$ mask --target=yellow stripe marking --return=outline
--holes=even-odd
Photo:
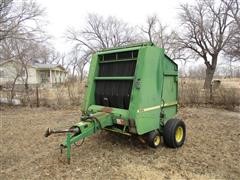
[[[175,105],[177,105],[177,102],[173,102],[171,103],[167,103],[163,105],[163,104],[151,107],[142,109],[143,108],[138,109],[137,112],[137,113],[150,111],[154,110],[159,109],[162,107],[167,107]]]

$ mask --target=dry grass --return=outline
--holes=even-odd
[[[185,120],[187,128],[187,137],[185,145],[178,149],[171,149],[161,145],[158,149],[153,149],[142,143],[136,139],[117,135],[105,132],[99,133],[86,139],[84,144],[80,148],[72,147],[72,160],[70,166],[66,162],[66,158],[65,154],[61,155],[58,146],[65,140],[65,136],[52,136],[48,138],[44,138],[43,134],[47,127],[66,128],[78,122],[80,114],[78,110],[74,109],[64,110],[55,110],[48,108],[37,108],[33,109],[21,107],[17,108],[10,108],[0,110],[2,123],[1,138],[2,148],[0,148],[0,155],[1,168],[0,179],[97,179],[235,179],[239,179],[240,175],[240,164],[239,137],[240,121],[238,113],[220,109],[206,108],[181,108],[179,117]]]
[[[213,94],[211,98],[209,90],[202,89],[204,81],[185,78],[186,79],[180,79],[179,84],[179,102],[181,106],[192,105],[206,105],[210,104],[230,110],[235,110],[239,108],[240,104],[240,79],[221,79],[221,84],[219,88],[213,90]],[[39,94],[40,106],[53,107],[79,106],[83,99],[85,88],[85,82],[67,82],[66,84],[54,87],[55,88],[39,88]],[[29,92],[30,98],[30,106],[36,106],[36,89],[34,88]],[[21,91],[16,91],[16,98],[21,99],[23,103],[27,104],[26,101],[26,96]],[[9,95],[8,91],[0,91],[1,97],[8,97]]]
[[[199,104],[200,102],[201,96],[200,98],[201,92],[201,86],[202,86],[200,82],[199,81],[187,80],[182,80],[180,81],[179,92],[179,103],[182,105],[186,105]]]
[[[85,86],[85,82],[80,82],[76,81],[78,82],[70,82],[52,87],[39,87],[38,90],[38,94],[39,98],[40,106],[53,107],[77,106],[81,104],[84,94]],[[27,97],[25,92],[23,89],[19,89],[15,91],[16,96],[13,98],[20,99],[23,105],[31,104],[29,105],[35,107],[36,106],[37,100],[36,86],[30,86],[29,95],[29,97]],[[9,93],[9,89],[3,89],[5,90],[0,91],[0,97],[4,97],[10,99]]]
[[[240,98],[239,89],[235,88],[227,88],[221,87],[215,91],[215,95],[213,99],[213,102],[215,105],[222,106],[226,109],[231,110],[237,109],[235,108],[239,106],[240,106]]]
[[[41,105],[46,106],[62,106],[60,107],[67,106],[79,106],[81,103],[84,95],[85,87],[85,82],[67,82],[67,83],[57,86],[53,88],[49,88],[41,89],[39,91],[40,97],[40,101]]]
[[[205,105],[210,104],[215,106],[222,107],[229,110],[236,110],[239,108],[240,104],[240,80],[234,79],[225,79],[221,80],[221,84],[218,88],[214,89],[213,87],[212,95],[211,97],[210,90],[205,90],[201,87],[203,87],[203,80],[183,79],[181,79],[179,85],[179,102],[181,106],[190,105]]]

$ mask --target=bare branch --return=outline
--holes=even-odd
[[[228,15],[231,11],[232,4],[234,0],[222,0],[220,3],[215,0],[198,0],[195,5],[191,5],[187,4],[181,5],[181,9],[180,18],[183,25],[183,31],[184,33],[180,36],[179,41],[183,48],[185,48],[189,50],[204,60],[204,62],[207,68],[206,75],[206,79],[208,82],[205,81],[205,87],[208,88],[209,87],[215,71],[217,64],[219,54],[223,51],[227,44],[232,41],[234,36],[236,35],[236,31],[234,29],[234,23],[233,19]]]

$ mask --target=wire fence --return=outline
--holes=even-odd
[[[12,87],[3,86],[0,91],[0,103],[3,104],[19,105],[35,107],[44,106],[50,107],[53,106],[59,106],[80,105],[84,94],[85,84],[84,82],[67,82],[63,84],[57,84],[52,86],[48,86],[30,85],[29,86],[27,90],[26,89],[23,85],[17,85],[14,90],[13,92],[11,88]]]

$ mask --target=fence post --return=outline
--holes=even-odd
[[[211,82],[210,89],[210,103],[213,103],[213,86]]]
[[[36,103],[38,108],[39,106],[40,103],[39,102],[39,97],[38,84],[36,87]]]

